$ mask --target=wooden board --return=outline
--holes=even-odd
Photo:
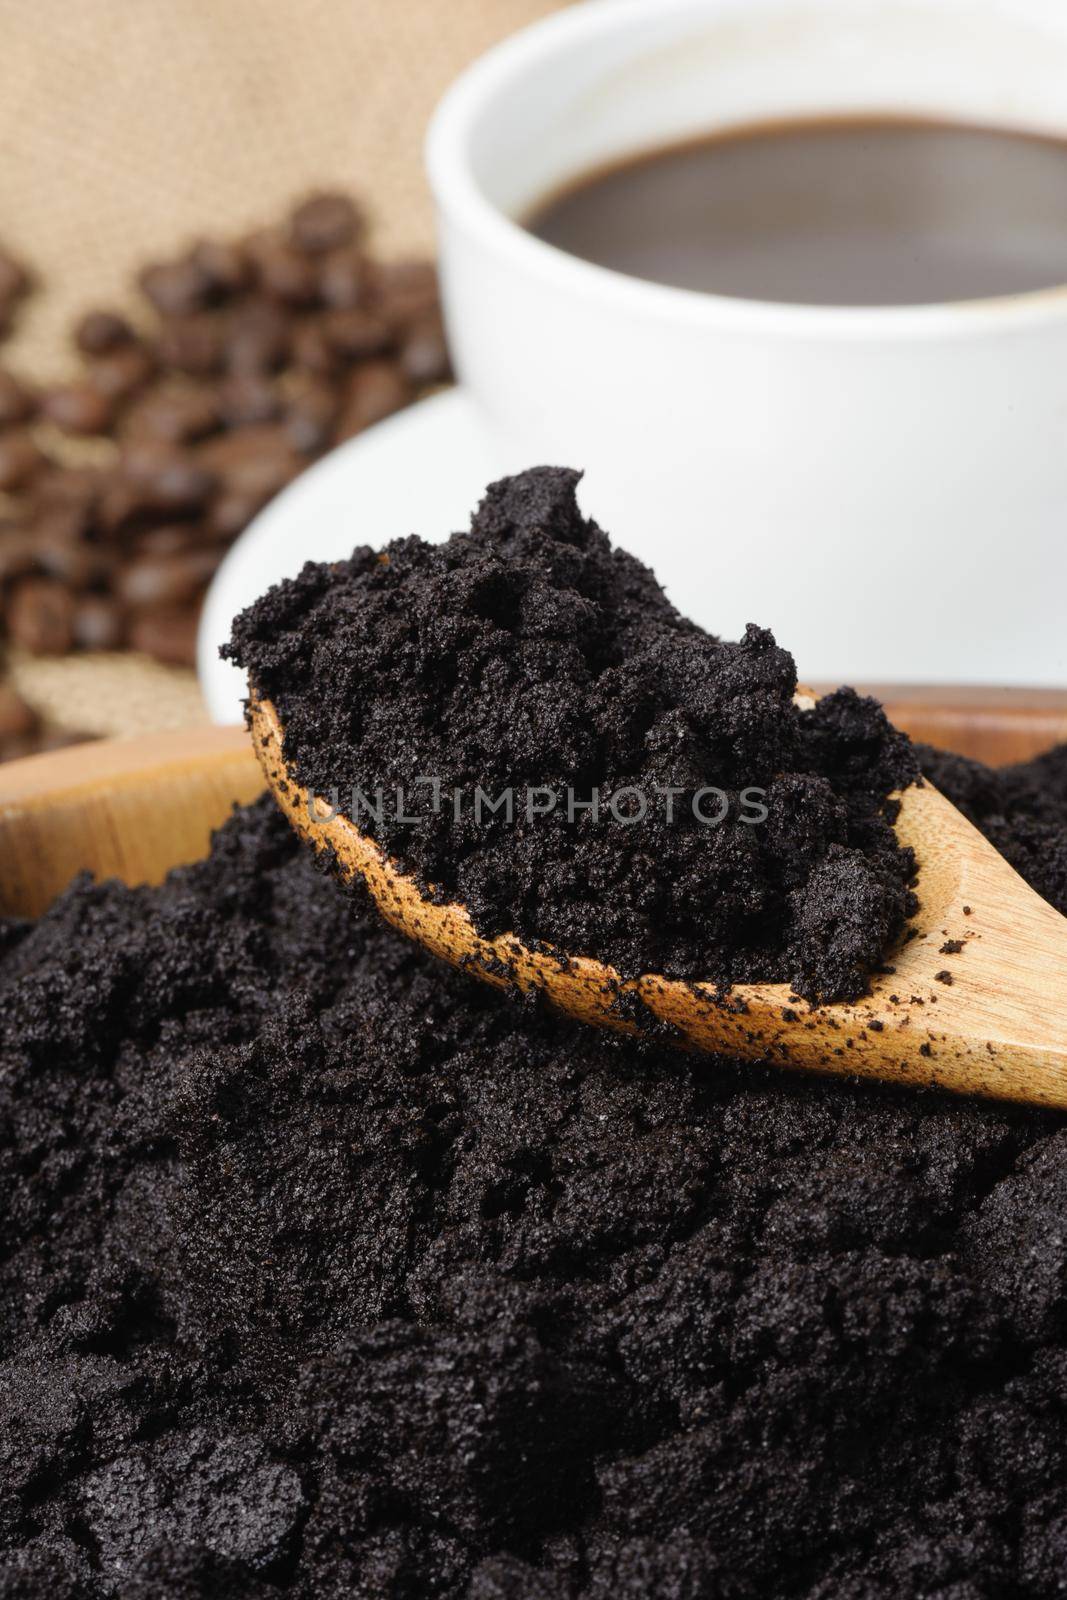
[[[117,876],[129,883],[159,882],[173,866],[201,858],[208,850],[211,831],[225,820],[235,803],[247,803],[263,791],[264,783],[244,727],[185,730],[126,740],[99,741],[0,765],[0,913],[38,916],[78,871],[87,868],[100,877]]]
[[[263,780],[244,727],[190,730],[127,741],[103,741],[0,765],[0,914],[38,915],[80,869],[102,876],[116,875],[128,882],[158,882],[172,866],[199,858],[207,851],[211,830],[225,820],[233,804],[248,802],[263,790]],[[1025,759],[1067,738],[1067,691],[907,688],[887,686],[880,693],[896,722],[912,735],[994,764]]]
[[[1067,689],[998,689],[985,686],[930,686],[872,685],[863,690],[882,700],[892,720],[917,740],[997,766],[1022,761],[1067,740]]]

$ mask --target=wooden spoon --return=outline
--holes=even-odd
[[[486,940],[477,933],[463,905],[433,903],[348,819],[295,783],[286,769],[281,725],[272,702],[251,695],[250,724],[256,753],[273,794],[298,834],[320,851],[332,851],[343,878],[362,877],[385,920],[429,951],[495,986],[542,991],[558,1008],[585,1022],[631,1033],[657,1029],[680,1047],[808,1070],[863,1076],[1067,1108],[1067,920],[1036,894],[955,807],[928,783],[903,791],[896,831],[901,843],[913,847],[920,865],[920,909],[906,940],[860,1001],[812,1008],[792,997],[787,984],[741,985],[722,995],[715,986],[648,975],[627,982],[595,959],[527,947],[511,934]]]

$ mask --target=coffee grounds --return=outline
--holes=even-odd
[[[1067,1131],[1059,1115],[704,1061],[578,1027],[431,962],[320,871],[267,801],[235,814],[203,861],[150,890],[78,881],[36,925],[0,921],[0,1593],[4,1600],[266,1600],[270,1596],[469,1600],[921,1600],[1060,1596],[1067,1563]],[[924,752],[949,797],[986,812],[1006,845],[1042,829],[1062,861],[1067,842],[1067,752],[1003,775]]]
[[[601,958],[627,976],[648,972],[720,982],[781,981],[808,998],[854,998],[912,910],[913,856],[896,844],[887,794],[917,776],[913,754],[876,703],[841,689],[808,712],[796,709],[794,660],[766,630],[751,626],[736,644],[707,635],[673,609],[651,573],[578,512],[574,471],[540,468],[491,486],[469,529],[437,547],[411,537],[334,565],[308,564],[297,579],[280,584],[236,620],[229,654],[276,705],[285,727],[285,752],[300,783],[335,802],[436,896],[466,903],[477,929]],[[493,805],[512,790],[515,811],[476,809],[479,789]],[[435,815],[427,778],[440,780],[441,803]],[[356,790],[371,804],[384,792],[378,819],[360,803]],[[705,817],[727,814],[717,827],[697,819],[693,797]],[[697,797],[705,786],[721,790],[722,800]],[[600,815],[585,807],[598,790]]]

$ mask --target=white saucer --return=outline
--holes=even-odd
[[[198,638],[198,671],[209,710],[216,723],[240,722],[246,687],[244,673],[218,657],[219,646],[229,638],[232,618],[273,584],[298,572],[305,561],[346,558],[358,544],[382,545],[392,538],[415,532],[435,543],[467,525],[487,483],[510,469],[495,457],[465,392],[456,388],[421,402],[334,450],[304,473],[268,505],[237,540],[220,567],[206,598]]]

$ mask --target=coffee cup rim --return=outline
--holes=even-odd
[[[1061,320],[1067,313],[1067,283],[1006,295],[968,300],[880,306],[820,305],[744,298],[662,284],[632,276],[573,255],[536,237],[483,192],[468,157],[479,117],[498,96],[513,89],[525,73],[564,48],[589,49],[604,34],[620,32],[633,22],[680,13],[706,14],[717,8],[706,0],[583,0],[582,6],[541,19],[494,46],[463,71],[446,92],[432,116],[425,139],[425,165],[439,215],[474,237],[493,255],[515,269],[573,293],[640,315],[677,323],[799,337],[879,338],[967,336],[1009,326],[1015,328]],[[958,0],[925,0],[926,4],[958,8]]]

